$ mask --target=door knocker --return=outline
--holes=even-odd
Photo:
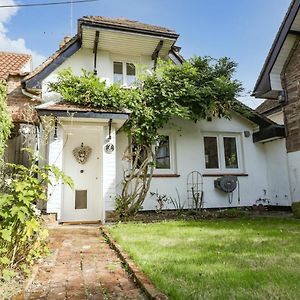
[[[92,151],[91,147],[88,146],[84,146],[83,142],[82,144],[81,142],[81,146],[77,147],[72,151],[73,155],[78,163],[81,164],[85,164],[87,161]]]

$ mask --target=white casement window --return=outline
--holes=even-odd
[[[174,137],[171,135],[167,134],[163,134],[159,136],[159,138],[154,147],[155,155],[155,173],[158,174],[175,174],[176,172],[175,159],[175,148]]]
[[[172,135],[164,134],[160,135],[158,140],[154,146],[153,145],[153,150],[155,154],[155,167],[154,174],[176,174],[175,150],[175,148],[174,139]],[[141,156],[141,159],[138,164],[139,166],[142,162],[143,158]],[[135,151],[135,147],[133,144],[133,149],[131,150]]]
[[[208,171],[220,171],[226,173],[231,173],[238,172],[243,170],[242,152],[241,139],[239,134],[234,135],[230,134],[208,134],[204,136],[204,146],[205,168]]]
[[[114,83],[119,84],[122,86],[127,86],[129,87],[133,85],[133,84],[136,80],[136,69],[134,64],[133,63],[123,62],[114,61],[113,64],[113,79]]]

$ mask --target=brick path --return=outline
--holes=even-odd
[[[37,274],[32,283],[25,292],[25,299],[29,300],[34,299],[47,299],[51,300],[72,299],[76,300],[91,299],[145,299],[145,297],[128,276],[127,272],[123,269],[119,260],[114,251],[109,248],[97,227],[89,226],[67,226],[63,225],[54,227],[49,229],[50,235],[50,248],[51,254],[39,267]]]

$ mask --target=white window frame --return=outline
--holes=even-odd
[[[166,175],[173,174],[177,174],[176,156],[175,139],[174,135],[172,133],[166,132],[159,132],[159,135],[166,136],[170,137],[169,138],[169,142],[170,160],[170,168],[168,169],[156,169],[156,166],[154,169],[154,174],[168,174]],[[153,151],[155,152],[155,144],[153,147]]]
[[[115,85],[114,78],[114,63],[122,63],[122,70],[123,84],[120,86],[127,88],[131,88],[132,86],[133,85],[128,85],[127,80],[127,64],[133,64],[135,67],[135,76],[137,79],[137,70],[136,63],[134,62],[115,58],[117,59],[113,59],[112,64],[112,72],[113,76],[112,81]]]
[[[242,148],[242,137],[241,133],[211,133],[207,132],[209,133],[203,133],[203,145],[204,167],[206,173],[222,173],[226,174],[235,173],[240,173],[244,172],[244,162]],[[217,141],[218,160],[219,168],[206,168],[205,153],[205,146],[204,137],[216,137]],[[236,142],[237,159],[238,167],[239,168],[226,168],[225,161],[225,155],[224,142],[223,138],[227,138],[225,137],[231,138],[235,138]]]

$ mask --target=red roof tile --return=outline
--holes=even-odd
[[[22,69],[26,63],[28,63],[31,59],[31,55],[26,54],[22,54],[5,52],[0,52],[0,80],[2,79],[7,80],[9,74],[18,74],[22,73]]]

